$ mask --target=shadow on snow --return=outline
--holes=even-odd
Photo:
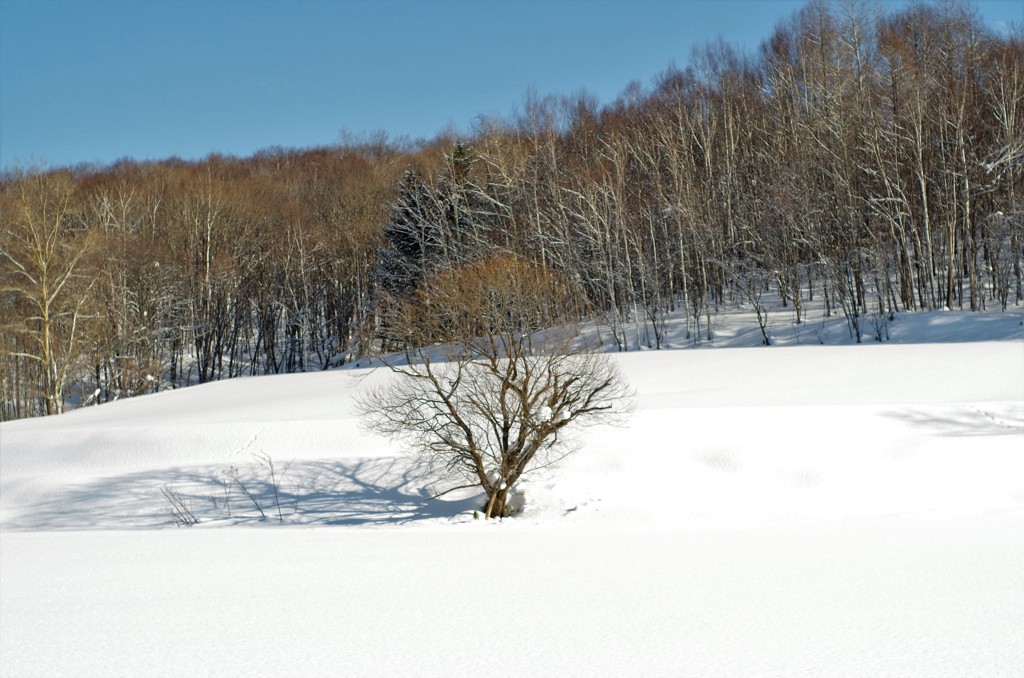
[[[1024,433],[1024,410],[1016,405],[1005,405],[987,404],[984,409],[980,406],[966,406],[942,412],[904,408],[887,412],[886,416],[906,423],[914,427],[923,428],[947,437],[996,436],[1009,435],[1018,436]]]
[[[7,521],[6,530],[73,530],[153,528],[177,525],[184,512],[196,519],[198,525],[259,524],[384,526],[450,518],[480,507],[481,494],[465,491],[455,499],[432,499],[436,479],[425,467],[404,457],[338,461],[298,461],[288,464],[275,461],[276,493],[269,467],[256,462],[235,466],[211,466],[163,469],[118,476],[60,488]],[[171,497],[181,503],[172,505]]]

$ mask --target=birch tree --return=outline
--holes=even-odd
[[[10,357],[21,361],[36,375],[35,384],[43,413],[48,415],[63,412],[69,384],[82,351],[85,324],[89,316],[90,291],[94,280],[88,275],[86,263],[94,239],[77,218],[76,183],[67,173],[28,173],[4,186],[3,211],[0,221],[0,290],[7,298],[13,316],[5,316],[1,330],[9,336],[4,343]]]

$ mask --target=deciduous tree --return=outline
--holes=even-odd
[[[509,256],[487,259],[429,278],[411,299],[397,301],[390,309],[392,328],[403,333],[409,349],[402,355],[381,357],[396,376],[386,385],[370,393],[360,405],[373,430],[402,440],[414,451],[445,472],[455,488],[478,487],[486,494],[485,517],[501,517],[513,511],[509,501],[513,487],[531,470],[552,464],[573,450],[566,436],[580,426],[614,421],[629,410],[630,392],[606,355],[595,351],[579,336],[575,301],[565,280],[541,267]]]

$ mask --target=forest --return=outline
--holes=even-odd
[[[632,84],[614,101],[604,105],[585,92],[547,97],[531,92],[508,118],[481,119],[472,131],[413,142],[377,134],[310,149],[268,149],[246,158],[210,156],[201,161],[120,161],[112,165],[9,170],[0,182],[0,421],[56,413],[68,408],[237,376],[329,369],[385,348],[402,348],[404,338],[390,331],[387,300],[410,297],[432,276],[491,257],[512,257],[555,272],[571,284],[575,307],[622,350],[662,348],[667,317],[685,315],[693,343],[712,340],[715,314],[727,304],[745,304],[759,312],[768,298],[782,302],[801,323],[807,300],[823,300],[827,313],[842,315],[859,342],[872,318],[929,309],[1002,310],[1024,301],[1024,42],[1020,33],[1001,35],[987,29],[965,4],[915,5],[871,16],[814,1],[778,26],[754,54],[744,54],[720,40],[695,51],[686,67],[669,66],[648,84]]]

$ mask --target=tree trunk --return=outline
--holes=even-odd
[[[507,506],[508,498],[508,489],[495,487],[491,490],[489,500],[485,512],[485,518],[489,519],[495,517],[499,518],[504,517]]]

